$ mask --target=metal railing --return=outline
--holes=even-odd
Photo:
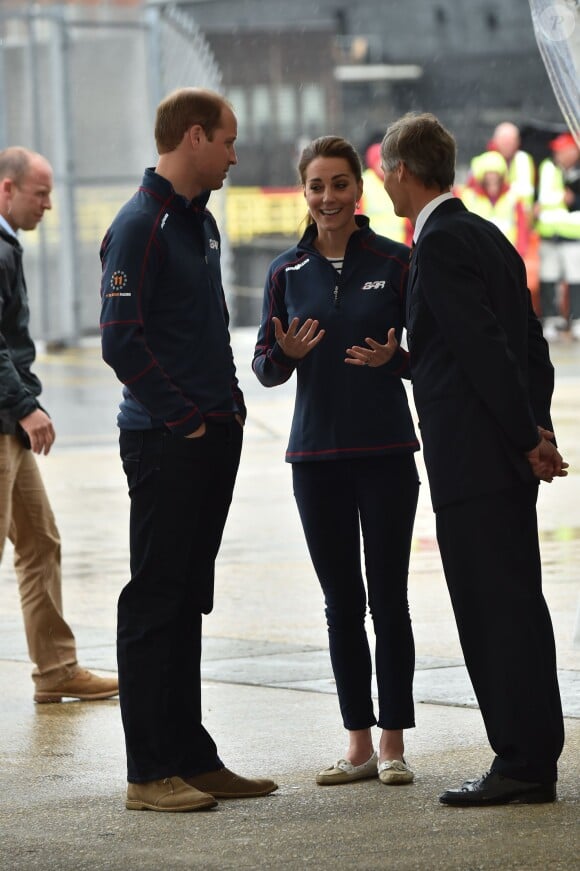
[[[134,10],[100,9],[99,13],[67,4],[2,6],[0,12],[0,148],[19,143],[47,156],[54,168],[54,208],[33,233],[22,233],[33,335],[49,342],[76,343],[81,336],[98,331],[100,267],[98,245],[118,208],[138,186],[144,167],[156,163],[153,132],[155,107],[164,95],[179,86],[200,86],[220,90],[221,75],[206,39],[189,14],[176,3],[154,3]],[[229,259],[226,249],[223,263],[227,277]]]

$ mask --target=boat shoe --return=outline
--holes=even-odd
[[[359,780],[373,778],[377,776],[378,772],[378,759],[375,751],[368,761],[360,765],[355,766],[349,761],[345,759],[340,759],[332,766],[318,773],[316,777],[316,783],[319,785],[335,785],[348,783]]]
[[[378,765],[378,775],[381,782],[387,785],[395,785],[408,784],[413,782],[414,776],[413,772],[404,760],[385,760]]]

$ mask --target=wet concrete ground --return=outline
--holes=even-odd
[[[560,448],[571,464],[570,478],[541,486],[539,508],[545,592],[554,622],[567,731],[557,805],[461,811],[438,805],[438,792],[486,769],[492,759],[463,662],[437,550],[427,485],[422,486],[410,571],[410,603],[417,649],[417,729],[407,732],[407,755],[418,777],[411,787],[387,788],[374,781],[327,789],[315,786],[314,774],[343,754],[344,740],[329,662],[321,595],[308,558],[291,492],[290,471],[283,459],[292,408],[293,384],[267,391],[249,371],[255,331],[234,330],[233,343],[249,410],[242,464],[217,571],[216,609],[205,621],[204,667],[204,715],[227,765],[243,773],[275,775],[281,790],[266,799],[221,803],[215,811],[181,816],[124,811],[125,764],[118,702],[35,706],[9,547],[0,570],[1,615],[0,620],[0,784],[3,798],[0,856],[6,869],[277,868],[508,869],[574,869],[578,867],[580,704],[579,568],[580,564],[580,346],[569,343],[551,346],[558,377],[553,415]],[[55,422],[58,440],[50,456],[39,460],[63,540],[65,612],[76,633],[81,664],[100,670],[115,670],[114,636],[116,598],[126,579],[128,498],[117,454],[115,415],[120,390],[92,342],[83,349],[39,357],[37,370],[44,383],[44,402]]]

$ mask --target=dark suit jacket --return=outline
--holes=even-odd
[[[407,325],[413,388],[434,509],[536,480],[524,454],[538,443],[537,424],[551,429],[550,406],[554,376],[547,345],[531,305],[524,264],[515,249],[494,225],[467,211],[458,198],[443,202],[429,217],[419,237],[411,263],[407,309]]]

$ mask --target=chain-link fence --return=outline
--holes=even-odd
[[[41,6],[31,3],[24,10],[22,3],[0,9],[0,148],[19,144],[44,154],[53,165],[55,182],[53,209],[34,232],[22,233],[33,335],[52,343],[75,343],[80,337],[98,332],[100,267],[99,244],[113,216],[139,185],[143,169],[156,163],[153,129],[156,104],[169,92],[181,86],[200,86],[220,90],[221,76],[212,52],[194,20],[175,3],[151,3],[142,9],[122,10],[59,5]],[[224,212],[220,195],[213,195],[211,205],[218,218]],[[229,257],[226,245],[224,252],[225,283],[227,287]]]

